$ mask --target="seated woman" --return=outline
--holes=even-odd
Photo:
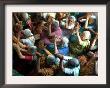
[[[80,66],[78,60],[70,56],[67,56],[59,54],[59,52],[57,48],[56,42],[56,38],[54,43],[55,45],[54,44],[55,48],[55,54],[51,54],[49,51],[44,48],[44,50],[47,54],[48,55],[47,60],[47,64],[49,65],[53,65],[54,64],[61,67],[62,70],[61,71],[65,73],[65,74],[78,76],[79,74]],[[68,67],[69,65],[70,64],[72,67],[71,68],[67,67],[68,68],[64,67],[63,66],[63,65],[67,66],[68,63]],[[56,75],[60,75],[62,74],[56,73]],[[73,63],[75,63],[74,64],[73,66]],[[71,65],[70,63],[72,63]],[[61,59],[61,60],[60,61],[60,59]]]
[[[36,23],[34,27],[32,32],[33,32],[35,39],[35,40],[39,40],[40,38],[44,39],[43,38],[48,36],[45,34],[49,31],[46,30],[49,29],[45,26],[46,22],[43,20],[41,20],[37,22]],[[42,36],[42,37],[41,38],[41,36]],[[44,36],[45,37],[43,37],[43,36]]]
[[[57,12],[56,14],[56,18],[55,19],[59,21],[60,28],[62,26],[64,22],[63,23],[63,19],[65,19],[67,17],[68,13],[64,12]]]
[[[23,28],[24,29],[25,29],[29,28],[27,24],[27,19],[28,21],[29,17],[28,13],[13,13],[14,21],[15,19],[16,23],[19,23],[21,20]]]
[[[35,40],[34,36],[32,35],[34,34],[32,34],[30,29],[26,29],[23,31],[25,38],[26,39],[21,39],[21,42],[26,45],[29,46],[34,46]]]
[[[62,73],[63,71],[65,75],[72,76],[79,76],[80,68],[80,64],[78,60],[79,59],[74,58],[69,60],[68,61],[64,67],[63,61],[63,57],[61,58],[60,59],[60,66]]]
[[[56,43],[58,47],[59,53],[63,54],[64,55],[68,55],[69,53],[69,45],[68,47],[69,41],[67,37],[61,37],[55,36],[56,38]],[[54,47],[55,49],[54,43],[50,43],[52,44],[47,45],[47,49],[53,54],[54,54]],[[53,36],[53,40],[54,42],[54,38]]]
[[[91,43],[91,46],[89,47],[89,51],[85,53],[87,54],[83,55],[82,55],[78,57],[78,58],[80,62],[81,67],[80,72],[81,77],[83,75],[98,75],[98,69],[97,71],[98,67],[98,62],[97,64],[98,60],[98,50],[95,46],[95,45],[97,38],[97,34]]]
[[[13,47],[16,51],[20,59],[29,60],[30,62],[33,58],[34,60],[34,56],[31,55],[34,55],[36,51],[36,47],[32,46],[29,46],[21,43],[17,37],[13,34],[13,39],[12,37],[13,41],[13,44],[12,42],[13,46]],[[23,56],[23,54],[24,54],[24,55]]]
[[[13,28],[14,29],[13,32],[13,38],[12,36],[13,42],[12,41],[13,49],[13,69],[17,70],[19,72],[24,75],[25,75],[30,71],[32,70],[33,66],[34,65],[36,64],[33,64],[32,66],[31,62],[34,63],[32,62],[36,62],[37,57],[36,56],[33,52],[35,52],[36,51],[34,47],[29,47],[23,44],[19,41],[19,36],[18,38],[19,34],[20,33],[16,33],[15,29],[16,30],[15,28],[17,27]]]
[[[68,29],[74,29],[76,20],[77,19],[73,16],[69,16],[66,21],[66,23],[65,27]]]
[[[75,55],[76,56],[83,53],[83,52],[87,50],[90,45],[90,43],[91,33],[88,31],[84,31],[80,36],[79,33],[80,26],[81,25],[77,24],[76,29],[77,40],[71,43],[70,44],[70,48],[71,54]]]
[[[17,48],[13,47],[13,70],[15,70],[18,71],[21,75],[27,75],[31,71],[33,70],[33,68],[35,68],[36,67],[36,60],[37,60],[37,57],[36,56],[28,55],[27,54],[26,55],[21,53],[21,51],[17,50]],[[19,76],[17,74],[14,74],[15,76]],[[36,70],[33,71],[36,72]],[[20,54],[19,54],[20,53]]]
[[[43,39],[45,43],[46,45],[47,43],[47,45],[52,43],[51,39],[56,35],[60,37],[62,36],[62,31],[60,27],[59,28],[59,23],[53,18],[51,14],[53,13],[49,14],[51,13],[49,13],[46,18],[47,18],[47,24],[46,25],[48,29],[48,32],[43,31],[43,33],[41,35],[41,39]],[[45,33],[48,33],[46,36]]]
[[[39,40],[36,41],[35,45],[37,45],[37,50],[39,53],[40,54],[37,53],[37,57],[38,55],[37,59],[37,63],[36,72],[32,72],[32,73],[28,75],[38,75],[45,76],[50,75],[48,76],[53,75],[54,75],[55,72],[53,71],[55,71],[57,66],[53,65],[47,65],[47,58],[50,57],[46,55],[52,55],[51,54],[45,47],[44,41],[43,41],[39,39]],[[49,54],[47,54],[47,53],[48,53]]]
[[[74,30],[76,23],[76,18],[73,16],[67,16],[66,20],[65,18],[66,22],[63,24],[62,28],[63,34],[62,32],[63,36],[64,36],[68,38],[70,38],[70,34],[71,36],[73,32],[74,34],[75,30]]]

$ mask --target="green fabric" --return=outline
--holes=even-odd
[[[90,45],[89,40],[82,41],[82,44],[81,44],[83,48],[88,47],[86,46]]]
[[[42,54],[45,54],[45,51],[38,48],[37,47],[37,51]]]
[[[53,55],[54,53],[54,44],[49,44],[48,46],[47,44],[47,48]]]
[[[23,75],[19,73],[19,72],[14,69],[12,71],[12,75],[15,76],[23,76]]]
[[[26,26],[26,22],[24,21],[22,21],[22,26]]]
[[[90,41],[87,40],[83,41],[81,45],[76,41],[77,42],[71,43],[70,44],[70,51],[73,52],[74,55],[76,56],[82,53],[83,53],[84,50],[88,47],[89,43],[89,42]]]

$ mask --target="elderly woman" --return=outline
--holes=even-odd
[[[62,31],[63,36],[67,37],[69,39],[73,32],[74,33],[75,32],[74,27],[75,29],[76,22],[76,18],[73,16],[67,16],[67,18],[63,20],[65,21],[63,22],[61,28],[62,26],[62,29],[63,33]]]
[[[34,46],[35,40],[35,38],[31,32],[31,30],[30,29],[26,29],[23,31],[25,38],[26,39],[21,39],[21,42],[26,45],[29,46]]]
[[[19,39],[18,34],[19,36],[19,31],[17,34],[15,30],[17,29],[16,28],[15,26],[13,29],[13,38],[12,36],[13,42],[12,41],[13,49],[13,68],[22,74],[25,75],[30,71],[32,70],[32,69],[35,65],[36,64],[31,64],[31,62],[34,63],[32,62],[36,62],[37,57],[36,57],[35,53],[32,52],[36,52],[35,47],[30,47],[20,42]],[[20,29],[17,30],[20,31]]]
[[[76,56],[80,54],[84,53],[84,50],[85,52],[90,45],[90,43],[91,33],[88,31],[84,31],[80,36],[79,32],[80,26],[78,23],[76,27],[76,31],[77,33],[76,34],[77,40],[71,43],[70,44],[70,49],[72,54]]]
[[[55,46],[54,44],[55,48],[55,54],[54,55],[50,53],[50,52],[45,49],[44,50],[47,54],[48,55],[47,62],[48,65],[53,65],[54,64],[58,66],[59,66],[60,70],[61,68],[60,72],[58,71],[56,75],[65,75],[78,76],[79,75],[80,65],[78,59],[74,58],[71,56],[67,56],[60,54],[59,55],[59,50],[57,49],[56,40],[56,38],[54,42]],[[60,74],[63,73],[65,74]]]

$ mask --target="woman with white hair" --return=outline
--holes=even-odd
[[[66,23],[65,27],[68,29],[74,29],[75,25],[76,19],[74,16],[70,16],[66,19]]]
[[[48,13],[47,18],[47,22],[49,25],[49,36],[53,36],[57,35],[58,36],[62,36],[62,31],[59,25],[59,23],[56,19],[55,21],[55,15],[57,14],[53,13]]]
[[[48,45],[52,43],[52,41],[51,41],[56,34],[59,38],[60,37],[62,36],[62,31],[60,27],[59,28],[59,23],[56,19],[55,21],[55,17],[56,13],[45,13],[46,17],[45,16],[46,21],[47,21],[45,25],[46,25],[47,28],[46,33],[44,30],[41,35],[41,39],[43,39],[46,45]]]
[[[54,43],[55,50],[55,54],[52,54],[46,49],[43,50],[47,53],[48,57],[47,55],[47,64],[49,65],[53,65],[54,64],[58,66],[60,66],[58,67],[62,70],[58,71],[59,72],[55,75],[65,75],[78,76],[79,74],[80,67],[80,63],[79,63],[78,59],[77,59],[73,57],[68,55],[69,56],[64,55],[60,53],[57,47],[56,41],[56,37]]]
[[[75,55],[76,56],[82,53],[86,50],[87,50],[87,49],[90,45],[90,41],[91,35],[90,31],[84,31],[80,36],[79,31],[80,27],[79,22],[76,27],[76,31],[77,41],[75,41],[71,43],[70,42],[70,47],[71,53]]]
[[[35,40],[35,38],[31,32],[31,30],[29,29],[25,29],[24,31],[23,29],[24,36],[25,34],[25,39],[21,39],[21,41],[22,43],[27,45],[28,46],[34,46]]]
[[[67,18],[62,20],[64,20],[64,21],[61,25],[63,33],[62,31],[62,35],[68,38],[69,39],[71,35],[75,32],[74,27],[75,29],[76,21],[77,19],[73,16],[67,16]]]

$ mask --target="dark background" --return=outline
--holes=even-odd
[[[110,0],[1,0],[0,1],[4,1],[9,3],[9,2],[13,3],[11,2],[18,3],[32,3],[45,4],[107,4],[108,1],[110,1]]]

